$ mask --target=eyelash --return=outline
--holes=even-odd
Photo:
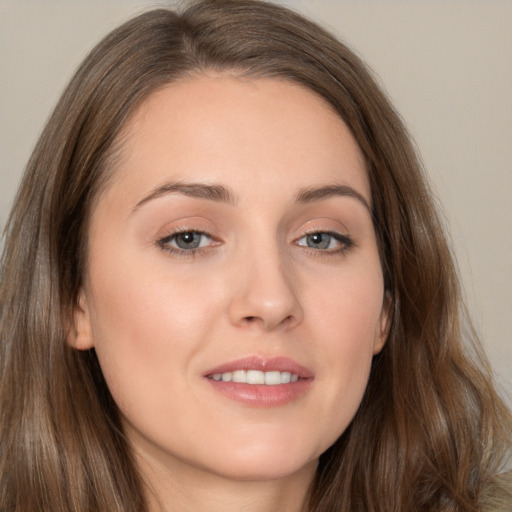
[[[311,230],[313,231],[307,232],[295,241],[295,243],[317,257],[330,257],[338,255],[344,255],[356,247],[356,243],[350,236],[327,230]],[[336,249],[330,249],[322,250],[298,244],[299,241],[313,235],[328,235],[341,244],[341,247]]]
[[[333,231],[323,230],[313,230],[303,234],[300,238],[296,239],[294,243],[316,257],[329,257],[346,254],[356,246],[355,242],[351,237]],[[197,257],[207,252],[211,246],[210,244],[204,247],[185,249],[170,245],[171,242],[176,240],[176,237],[183,234],[192,234],[206,237],[212,241],[214,240],[210,234],[204,231],[187,228],[180,228],[167,235],[157,240],[157,244],[159,248],[167,252],[180,257]],[[323,250],[302,245],[298,243],[301,240],[314,235],[328,235],[341,244],[341,248]]]
[[[187,228],[180,228],[157,240],[157,245],[163,250],[174,255],[181,257],[196,257],[208,251],[209,246],[189,249],[184,249],[170,245],[171,242],[175,240],[177,236],[185,234],[192,234],[206,237],[213,241],[213,237],[205,231]]]

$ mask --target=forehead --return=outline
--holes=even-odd
[[[267,192],[276,188],[292,188],[299,184],[306,186],[329,182],[353,186],[370,202],[370,194],[364,158],[350,131],[341,118],[325,100],[305,87],[285,80],[264,78],[248,79],[229,76],[211,76],[201,75],[168,85],[149,96],[136,110],[122,131],[119,157],[112,170],[114,177],[112,188],[120,184],[125,189],[122,193],[136,194],[170,179],[184,181],[205,181],[215,183],[226,183],[235,188],[256,188],[264,181]]]

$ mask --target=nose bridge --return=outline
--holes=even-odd
[[[232,322],[238,325],[259,325],[266,330],[271,330],[281,326],[289,327],[301,322],[303,314],[297,293],[297,284],[293,278],[293,273],[286,254],[275,240],[270,240],[267,236],[266,240],[247,244],[237,257],[238,261],[235,267],[234,278],[235,284],[230,306],[230,315]]]

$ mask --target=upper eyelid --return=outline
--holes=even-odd
[[[167,238],[171,238],[174,236],[185,233],[196,233],[208,236],[211,238],[214,238],[210,230],[196,227],[196,228],[187,225],[183,226],[174,227],[162,230],[160,234],[156,235],[158,240],[162,240]]]
[[[208,230],[200,228],[194,228],[187,226],[181,226],[170,229],[157,237],[159,241],[176,236],[177,235],[185,233],[195,233],[215,239],[216,237]],[[352,238],[348,231],[349,230],[340,230],[328,228],[323,228],[314,227],[301,231],[300,235],[295,234],[291,240],[291,241],[295,241],[309,235],[320,233],[328,234],[335,237]]]
[[[347,235],[348,237],[348,234],[342,231],[337,229],[327,228],[322,228],[315,227],[308,229],[304,230],[301,236],[305,236],[307,235],[319,233],[323,233],[335,235]]]
[[[302,230],[299,235],[295,235],[294,240],[298,240],[304,237],[309,235],[321,233],[328,234],[335,237],[339,237],[352,239],[352,237],[347,229],[342,229],[344,230],[333,228],[322,228],[317,226],[313,226],[313,227]]]
[[[171,240],[177,236],[181,234],[191,233],[195,233],[200,235],[205,236],[211,240],[215,240],[214,239],[213,235],[203,230],[193,229],[177,229],[165,235],[158,237],[158,243],[163,243],[167,240]]]
[[[222,241],[222,231],[226,229],[225,225],[223,230],[215,221],[212,226],[211,220],[207,218],[183,218],[176,221],[160,230],[156,237],[159,241],[176,235],[181,233],[194,232],[208,236],[214,240],[218,241]],[[316,233],[325,233],[338,237],[353,238],[348,227],[338,219],[330,217],[320,217],[301,222],[301,226],[293,229],[286,238],[291,242],[293,242],[304,236]]]
[[[164,234],[162,238],[169,237],[185,233],[194,233],[203,234],[205,235],[212,236],[209,232],[203,229],[198,229],[186,227],[177,227],[179,228],[174,228],[170,229],[167,235]]]
[[[355,244],[353,237],[348,234],[330,230],[311,230],[313,231],[303,233],[300,237],[295,238],[295,242],[296,242],[308,236],[316,234],[325,234],[330,236],[336,239],[341,242],[350,242],[351,244]]]
[[[299,233],[302,232],[306,233],[323,232],[330,232],[347,234],[350,230],[344,219],[339,215],[334,215],[330,212],[324,215],[313,215],[308,219],[304,218],[298,223],[296,225],[295,231]]]

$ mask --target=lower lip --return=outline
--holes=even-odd
[[[294,383],[275,385],[271,386],[267,385],[257,385],[241,383],[216,381],[212,379],[205,378],[214,390],[233,400],[255,407],[276,407],[288,404],[298,399],[308,391],[312,384],[314,378],[301,379]]]

